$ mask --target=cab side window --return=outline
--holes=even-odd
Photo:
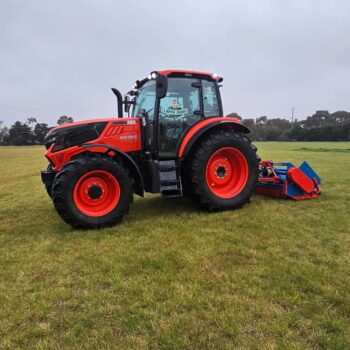
[[[203,100],[204,113],[205,117],[220,116],[220,112],[217,97],[216,87],[214,82],[205,80],[202,80]]]

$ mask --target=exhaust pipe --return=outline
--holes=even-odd
[[[118,102],[118,107],[117,105],[118,111],[118,118],[123,118],[123,106],[122,108],[123,102],[122,95],[119,90],[115,88],[111,88],[112,92],[114,93],[116,97]]]

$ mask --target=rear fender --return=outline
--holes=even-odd
[[[178,158],[184,158],[190,151],[192,147],[200,137],[210,130],[214,129],[223,128],[232,128],[240,132],[245,133],[250,133],[250,129],[242,124],[239,119],[235,118],[223,117],[215,117],[203,120],[193,125],[184,136],[179,145],[177,155],[178,153]]]

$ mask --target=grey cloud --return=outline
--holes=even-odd
[[[262,115],[288,117],[292,106],[296,107],[296,117],[301,118],[311,114],[317,109],[350,110],[350,36],[350,3],[346,1],[223,1],[188,1],[182,0],[175,2],[149,0],[143,1],[51,1],[35,0],[31,1],[3,0],[0,6],[0,119],[7,124],[33,116],[52,125],[62,113],[78,119],[115,115],[115,100],[108,88],[115,86],[126,92],[134,80],[146,76],[152,69],[175,68],[193,69],[216,72],[225,78],[222,92],[226,112],[237,112],[246,117],[257,117]]]

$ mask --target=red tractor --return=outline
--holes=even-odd
[[[115,224],[127,213],[134,193],[144,197],[144,192],[157,193],[171,197],[186,196],[198,203],[200,207],[210,211],[216,211],[239,208],[249,201],[255,190],[259,173],[259,158],[248,136],[249,130],[239,119],[223,116],[219,84],[223,79],[215,74],[201,72],[180,70],[152,71],[147,78],[135,82],[133,89],[123,97],[117,89],[112,89],[118,100],[118,118],[87,120],[59,126],[52,129],[45,137],[46,156],[50,163],[47,169],[41,172],[42,179],[58,213],[66,222],[76,228],[98,228]],[[123,118],[123,106],[128,116]]]

